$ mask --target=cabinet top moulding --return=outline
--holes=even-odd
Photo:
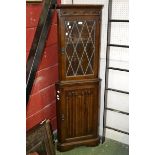
[[[61,16],[66,15],[64,16],[71,15],[84,15],[82,16],[87,15],[99,15],[101,14],[101,10],[103,7],[103,5],[83,5],[80,4],[76,5],[61,5],[57,6],[58,11],[60,8],[61,10],[59,15]],[[86,10],[81,10],[79,11],[79,9],[84,9]],[[70,10],[69,12],[67,11]],[[77,9],[78,11],[76,11]]]
[[[77,8],[96,8],[103,9],[101,8],[105,5],[101,5],[87,4],[60,4],[62,5],[58,5],[57,8],[58,9],[67,9],[67,8],[71,9],[74,8],[72,9]]]

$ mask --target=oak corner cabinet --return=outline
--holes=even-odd
[[[101,21],[102,5],[62,5],[57,8],[58,14],[58,29],[59,59],[59,81],[56,85],[57,118],[58,136],[58,140],[57,149],[60,151],[66,151],[80,145],[93,146],[98,145],[100,140],[98,135],[99,117],[100,84],[101,80],[99,77],[100,39],[101,30],[100,29],[101,25]]]

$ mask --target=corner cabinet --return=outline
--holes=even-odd
[[[56,85],[57,114],[58,138],[58,144],[57,146],[59,151],[65,151],[70,149],[76,146],[84,145],[89,146],[95,146],[99,144],[98,128],[99,124],[99,115],[100,81],[98,74],[99,74],[100,40],[100,33],[101,21],[102,5],[62,5],[57,8],[58,14],[58,31],[59,53],[59,81]]]

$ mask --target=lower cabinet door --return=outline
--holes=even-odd
[[[57,103],[58,124],[58,140],[60,143],[64,143],[75,142],[84,140],[88,139],[92,139],[98,137],[98,125],[99,105],[99,80],[98,82],[86,83],[75,83],[59,86],[59,90],[56,92],[60,92],[60,97]]]

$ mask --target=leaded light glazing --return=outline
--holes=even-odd
[[[93,20],[83,20],[81,21],[65,21],[65,46],[66,66],[66,76],[76,76],[89,75],[94,74],[94,65],[95,45],[95,36],[96,22]]]

